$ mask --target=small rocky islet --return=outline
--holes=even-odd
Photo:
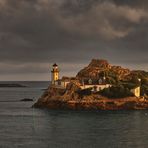
[[[57,82],[58,84],[54,83],[50,84],[48,88],[33,106],[37,108],[60,109],[83,110],[137,110],[148,109],[148,102],[147,98],[148,92],[148,72],[139,70],[132,71],[126,68],[122,68],[121,66],[113,66],[105,60],[93,59],[88,66],[79,71],[75,77],[68,78],[70,77],[64,77],[59,81],[58,79]],[[82,89],[83,83],[88,80],[88,83],[91,79],[91,84],[93,81],[97,81],[101,78],[105,78],[106,83],[110,86],[99,91],[92,88],[88,88]],[[140,86],[140,92],[141,96],[137,97],[130,90]],[[61,87],[58,83],[67,82],[65,87]]]

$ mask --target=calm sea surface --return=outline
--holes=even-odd
[[[19,100],[26,98],[34,98],[35,100],[43,93],[43,89],[48,86],[48,82],[16,82],[22,84],[29,86],[25,88],[0,88],[0,148],[148,148],[148,111],[100,111],[96,112],[88,111],[67,111],[57,110],[35,109],[31,108],[34,102],[20,102]]]

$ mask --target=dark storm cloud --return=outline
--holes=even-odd
[[[148,5],[148,1],[146,0],[141,0],[143,1],[137,0],[114,0],[112,1],[116,3],[114,4],[120,5],[124,5],[137,8],[140,8],[145,9],[143,8],[147,9]]]
[[[73,66],[73,68],[69,67],[66,63],[73,64],[86,64],[92,58],[106,58],[114,63],[121,63],[129,64],[127,63],[140,64],[147,64],[148,44],[148,10],[147,12],[148,2],[145,0],[141,1],[137,0],[132,1],[128,0],[68,0],[0,0],[0,70],[1,73],[28,73],[44,73],[48,67],[47,65],[55,61],[63,63],[63,68],[65,71],[76,70]]]

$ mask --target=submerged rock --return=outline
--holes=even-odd
[[[34,101],[34,100],[29,98],[25,98],[19,101],[23,101],[26,102],[29,101]]]

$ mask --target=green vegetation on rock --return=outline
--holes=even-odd
[[[134,95],[130,92],[130,88],[129,90],[128,88],[123,86],[124,85],[117,85],[119,86],[114,86],[107,88],[106,88],[101,91],[100,90],[100,94],[109,98],[121,98],[130,97]]]

